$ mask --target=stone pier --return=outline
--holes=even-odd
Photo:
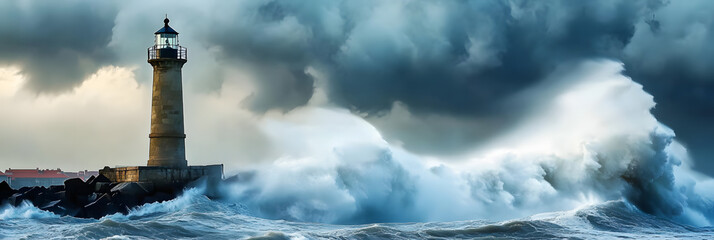
[[[185,184],[203,177],[212,182],[219,182],[223,177],[223,164],[217,165],[195,166],[190,166],[182,168],[175,168],[148,166],[137,166],[110,168],[106,167],[98,172],[114,182],[140,182],[153,183],[155,186]]]

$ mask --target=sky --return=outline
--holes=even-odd
[[[531,122],[570,81],[563,78],[590,61],[612,61],[620,71],[653,97],[652,113],[657,120],[672,129],[690,157],[692,169],[714,177],[714,149],[710,139],[714,134],[714,70],[711,66],[714,53],[714,2],[706,0],[674,1],[641,0],[623,1],[529,1],[507,0],[473,1],[286,1],[268,0],[224,1],[71,1],[53,2],[29,0],[0,2],[0,135],[0,168],[60,168],[68,170],[98,169],[104,166],[144,165],[148,157],[151,69],[146,61],[146,49],[152,45],[153,33],[161,27],[165,13],[171,20],[170,25],[179,32],[180,44],[188,48],[188,63],[183,67],[188,161],[192,164],[225,163],[227,172],[268,164],[287,155],[301,155],[306,140],[324,128],[334,129],[334,136],[321,138],[324,144],[358,136],[349,132],[350,124],[365,124],[389,144],[424,158],[456,162]],[[578,112],[583,122],[595,110]],[[313,129],[304,134],[289,134],[294,129]]]

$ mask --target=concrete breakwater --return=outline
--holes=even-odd
[[[0,182],[0,204],[9,204],[17,207],[25,201],[29,201],[38,208],[63,216],[71,216],[81,218],[93,218],[98,219],[104,216],[116,213],[128,213],[130,209],[144,204],[170,200],[180,195],[186,186],[195,186],[202,179],[186,184],[179,184],[155,186],[151,183],[139,182],[127,182],[113,183],[106,177],[102,175],[89,178],[86,182],[78,178],[67,179],[63,185],[56,185],[48,187],[39,186],[33,187],[25,187],[18,189],[12,189],[7,182]]]

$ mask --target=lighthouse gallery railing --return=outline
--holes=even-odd
[[[172,59],[180,59],[187,60],[187,50],[185,47],[172,45],[171,46],[163,44],[160,45],[155,45],[147,49],[148,60],[164,58],[163,59],[169,58]]]

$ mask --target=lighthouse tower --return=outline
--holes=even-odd
[[[169,26],[169,21],[167,17],[164,21],[164,26],[155,33],[154,45],[148,48],[148,62],[153,68],[153,80],[149,155],[147,166],[105,167],[98,172],[113,182],[137,182],[150,185],[157,188],[171,188],[180,187],[189,182],[203,178],[210,182],[215,183],[223,178],[223,164],[195,166],[188,166],[185,154],[185,146],[184,119],[182,89],[182,67],[187,61],[185,48],[179,45],[177,32]]]
[[[187,162],[185,156],[185,143],[182,86],[182,77],[181,70],[183,65],[187,62],[186,55],[186,48],[180,46],[178,40],[178,33],[169,26],[169,20],[167,17],[164,21],[164,26],[155,33],[155,44],[148,49],[148,62],[153,68],[153,80],[152,97],[150,143],[148,166],[170,167],[175,168],[187,167]]]

